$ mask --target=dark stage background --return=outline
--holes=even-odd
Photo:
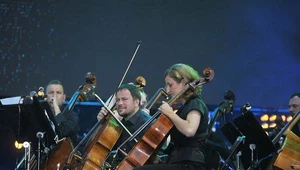
[[[85,83],[84,76],[89,71],[96,73],[98,81],[96,93],[103,98],[110,96],[116,88],[135,48],[138,41],[142,41],[141,46],[124,81],[131,82],[138,76],[143,76],[148,81],[145,90],[151,97],[157,89],[164,86],[164,71],[173,64],[181,62],[189,64],[201,72],[206,66],[215,69],[215,79],[210,84],[205,86],[203,97],[207,104],[213,104],[222,99],[224,91],[231,89],[236,93],[238,105],[249,102],[256,106],[286,107],[288,97],[294,92],[299,90],[300,77],[299,73],[300,55],[299,45],[300,41],[300,24],[299,1],[181,1],[143,0],[121,1],[117,0],[105,1],[92,0],[85,2],[78,0],[52,1],[15,1],[1,0],[1,7],[0,47],[1,63],[0,69],[1,81],[0,94],[9,96],[20,95],[28,95],[30,91],[36,90],[41,86],[45,86],[50,79],[61,79],[66,86],[66,92],[69,97],[74,93],[78,86]]]
[[[97,76],[98,84],[95,91],[101,98],[106,99],[114,92],[129,62],[138,41],[141,41],[141,45],[124,81],[125,83],[135,81],[137,76],[144,76],[147,82],[145,90],[150,97],[160,88],[164,86],[164,72],[167,68],[176,63],[185,63],[190,65],[200,72],[206,67],[212,67],[215,72],[215,79],[204,87],[203,96],[205,102],[209,105],[216,105],[221,102],[225,91],[232,90],[236,96],[236,105],[243,105],[247,102],[258,108],[287,108],[288,99],[292,93],[299,91],[300,77],[299,71],[300,59],[300,1],[232,1],[136,0],[125,1],[119,0],[111,0],[107,1],[97,0],[82,1],[82,0],[42,1],[32,0],[0,0],[0,93],[0,97],[27,95],[32,91],[37,91],[40,86],[45,87],[48,82],[53,79],[58,79],[63,82],[67,96],[71,97],[78,87],[85,83],[85,76],[87,72],[94,72]]]

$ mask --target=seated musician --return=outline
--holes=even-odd
[[[300,93],[294,93],[290,98],[288,108],[289,106],[289,110],[292,117],[293,116],[297,114],[300,110]],[[298,121],[294,126],[292,129],[293,132],[299,137],[300,137],[300,122]]]
[[[66,94],[64,93],[64,89],[62,83],[58,80],[53,80],[48,83],[46,90],[47,98],[47,102],[48,102],[57,122],[60,134],[60,137],[70,137],[70,138],[75,146],[77,143],[77,139],[78,127],[79,117],[77,113],[73,111],[70,115],[63,115],[62,112],[62,105],[63,103],[66,98]]]
[[[205,169],[205,158],[204,147],[207,127],[208,129],[208,110],[201,97],[202,86],[198,86],[195,90],[187,90],[179,100],[182,105],[175,115],[173,109],[167,102],[163,102],[159,109],[160,112],[170,118],[174,125],[173,129],[171,129],[171,141],[174,145],[170,152],[168,163],[164,164],[152,164],[134,168],[134,170],[176,170]],[[184,88],[186,84],[199,79],[200,77],[196,70],[185,64],[176,64],[166,70],[165,77],[165,89],[169,95],[173,97],[177,94]]]
[[[142,110],[149,114],[150,114],[150,112],[146,107],[148,99],[147,101],[147,95],[142,89],[141,92],[141,99],[140,106]]]
[[[149,119],[150,119],[150,115],[141,109],[140,105],[141,101],[141,92],[135,85],[131,84],[122,84],[117,90],[115,96],[116,94],[116,116],[123,120],[121,120],[121,121],[128,130],[132,133],[133,133],[140,127]],[[113,150],[118,148],[129,136],[129,134],[124,130],[123,130],[121,135],[117,141],[113,149]],[[134,146],[135,142],[134,140],[128,142],[120,148],[120,149],[126,153],[128,153],[131,149]],[[108,112],[103,106],[97,116],[98,121],[102,120],[104,117]],[[116,159],[113,161],[119,162],[125,157],[121,152],[117,152]],[[142,133],[136,138],[138,139],[144,134]]]
[[[300,93],[296,93],[292,94],[289,100],[289,106],[288,104],[290,114],[292,117],[297,114],[300,110]],[[275,121],[277,125],[269,134],[269,137],[272,139],[277,135],[284,126],[285,125],[281,117],[278,117]],[[296,135],[300,137],[300,124],[298,121],[292,129],[292,130]]]

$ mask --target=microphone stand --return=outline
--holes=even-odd
[[[25,141],[23,144],[23,146],[25,149],[25,169],[29,170],[30,168],[30,157],[31,147],[29,142]]]
[[[37,162],[38,170],[40,170],[40,166],[41,154],[41,147],[40,149],[41,140],[44,136],[44,133],[46,132],[37,132],[36,136],[38,139],[38,155]]]

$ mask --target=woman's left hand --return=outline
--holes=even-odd
[[[162,100],[162,104],[158,109],[159,111],[169,117],[173,114],[174,114],[173,108],[171,107],[170,106],[167,102],[163,101]]]

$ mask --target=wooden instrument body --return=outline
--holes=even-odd
[[[72,151],[74,147],[70,139],[69,138],[65,138],[67,139],[62,140],[53,150],[50,154],[47,160],[45,160],[45,164],[43,164],[41,169],[50,170],[55,170],[64,169],[66,166],[65,162],[66,163],[69,157],[69,155]],[[75,164],[75,159],[74,156],[70,164],[71,166]]]
[[[124,170],[131,170],[135,167],[142,166],[153,161],[157,154],[163,142],[168,136],[171,130],[174,125],[172,121],[165,115],[161,114],[157,119],[154,124],[150,127],[140,140],[136,144],[123,160],[118,166],[117,169]],[[171,107],[186,91],[191,89],[194,90],[199,86],[207,83],[211,81],[214,77],[214,71],[210,68],[206,68],[202,71],[205,78],[201,78],[192,82],[187,84],[183,89],[169,100],[168,103]],[[159,111],[152,116],[156,116],[155,117],[161,113]]]
[[[110,152],[120,136],[122,132],[122,127],[118,125],[118,124],[114,119],[109,116],[108,116],[104,122],[100,125],[96,131],[97,131],[97,133],[86,149],[83,154],[83,159],[80,164],[76,168],[76,169],[89,170],[96,170],[100,169],[100,168],[104,162],[109,152]]]
[[[274,163],[274,169],[277,169],[292,170],[291,166],[295,165],[298,166],[300,165],[300,138],[291,131],[287,134],[287,135],[284,141],[283,146],[284,146],[281,151],[278,155]]]
[[[279,136],[280,138],[283,133],[286,136],[282,145],[282,147],[277,155],[273,157],[273,159],[269,165],[269,169],[274,170],[278,170],[282,169],[286,170],[293,169],[300,169],[300,168],[293,168],[296,167],[300,167],[300,147],[299,145],[300,141],[300,137],[295,134],[291,129],[295,126],[299,127],[298,124],[300,120],[300,111],[298,111],[296,115],[294,115],[292,119],[279,133],[272,141],[275,145],[279,140]]]
[[[148,130],[144,135],[129,153],[128,152],[127,158],[122,161],[117,168],[117,169],[124,170],[131,170],[135,167],[141,166],[146,164],[154,160],[156,155],[156,153],[160,150],[158,150],[163,143],[162,141],[164,141],[167,137],[171,129],[174,125],[172,121],[166,116],[165,115],[161,115],[157,120]]]

